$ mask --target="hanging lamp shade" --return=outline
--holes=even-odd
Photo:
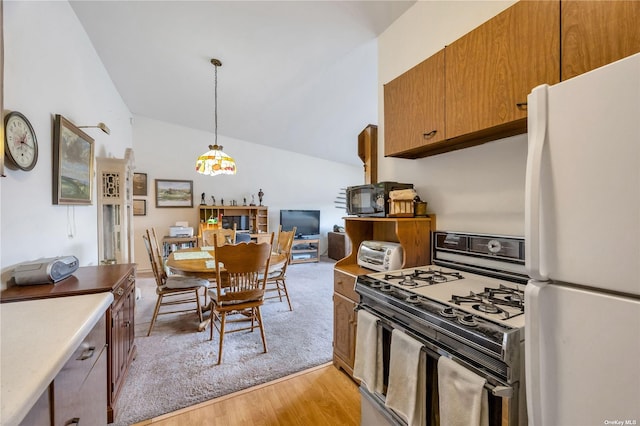
[[[208,146],[210,150],[203,154],[197,159],[196,166],[196,171],[202,174],[214,176],[221,174],[227,174],[236,175],[236,165],[234,159],[222,151],[223,147],[216,144]]]
[[[223,64],[219,60],[214,58],[210,62],[214,65],[215,71],[214,98],[215,102],[214,115],[214,129],[215,141],[214,145],[209,145],[209,151],[199,156],[196,162],[196,171],[199,173],[213,176],[223,174],[236,175],[236,164],[234,159],[230,156],[223,152],[223,147],[217,144],[217,135],[218,131],[217,116],[217,68]]]

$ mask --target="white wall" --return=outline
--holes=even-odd
[[[97,129],[86,129],[86,133],[95,139],[94,151],[96,156],[123,157],[126,148],[132,146],[132,134],[129,111],[111,81],[79,21],[67,2],[33,1],[4,1],[4,111],[19,111],[29,119],[36,133],[39,149],[38,163],[31,172],[5,170],[6,177],[0,179],[1,221],[0,225],[2,284],[3,289],[14,265],[28,260],[61,255],[76,255],[83,265],[97,264],[97,215],[94,186],[94,205],[70,207],[52,204],[52,147],[53,117],[58,113],[77,125],[93,125],[104,121],[111,129],[110,137]]]
[[[379,52],[379,139],[380,143],[379,180],[391,180],[414,183],[421,198],[428,202],[428,211],[437,215],[437,229],[515,235],[524,235],[524,179],[527,143],[525,134],[467,149],[416,160],[383,158],[384,122],[383,85],[435,53],[479,25],[512,5],[515,1],[419,1],[382,34],[378,40]]]
[[[280,209],[308,209],[321,210],[321,254],[327,250],[326,233],[332,230],[334,224],[343,225],[344,210],[335,209],[334,202],[341,188],[350,185],[361,184],[365,178],[362,167],[351,166],[343,163],[333,162],[218,135],[218,144],[223,145],[224,151],[235,159],[237,166],[237,175],[205,176],[195,172],[195,162],[198,156],[208,150],[208,145],[213,144],[213,133],[188,128],[136,115],[134,122],[134,150],[136,158],[136,172],[148,174],[148,196],[134,198],[147,200],[147,216],[134,216],[135,237],[135,258],[141,271],[151,268],[141,239],[145,228],[154,227],[160,235],[166,235],[169,227],[177,221],[186,221],[197,229],[198,223],[198,208],[201,192],[206,193],[206,202],[210,204],[212,194],[219,204],[222,198],[227,206],[233,198],[241,205],[244,197],[251,203],[251,194],[255,194],[256,205],[258,201],[257,193],[261,188],[264,193],[263,204],[269,208],[269,231],[278,231]],[[194,208],[155,208],[155,179],[193,180],[194,190]],[[352,142],[357,144],[357,133]]]
[[[219,136],[219,141],[237,160],[239,173],[235,176],[206,177],[195,173],[195,160],[213,141],[212,134],[139,117],[132,123],[132,115],[115,88],[80,23],[68,3],[63,1],[4,1],[5,82],[4,105],[6,111],[18,110],[28,117],[34,127],[39,145],[39,158],[36,167],[30,172],[6,170],[7,177],[0,179],[0,268],[2,272],[1,288],[5,288],[14,266],[28,260],[70,254],[77,256],[82,265],[98,264],[96,191],[94,186],[94,203],[90,206],[57,206],[52,204],[52,147],[53,117],[59,113],[77,125],[93,125],[104,121],[111,129],[110,137],[97,129],[85,129],[95,140],[95,156],[123,158],[126,147],[134,147],[136,171],[147,173],[149,188],[147,199],[147,216],[134,217],[134,258],[141,270],[150,269],[141,239],[142,231],[152,225],[162,233],[177,220],[187,220],[195,225],[201,191],[219,198],[242,200],[262,188],[265,194],[264,202],[269,208],[271,230],[277,231],[280,209],[321,209],[321,252],[326,251],[326,233],[336,224],[342,224],[343,211],[333,207],[340,188],[363,182],[362,168],[332,162]],[[153,182],[155,178],[194,180],[194,209],[155,209]],[[357,133],[352,142],[357,144]]]

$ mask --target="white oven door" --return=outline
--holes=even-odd
[[[359,388],[362,395],[361,404],[361,426],[380,425],[406,425],[406,422],[385,404],[389,382],[389,375],[391,368],[390,352],[393,329],[398,329],[407,332],[404,327],[380,316],[374,312],[370,312],[378,318],[377,326],[379,329],[378,338],[381,344],[379,349],[382,353],[380,383],[375,386],[376,392],[371,392],[363,385]],[[523,409],[519,411],[520,401],[524,402],[524,397],[521,393],[519,383],[515,383],[511,386],[485,385],[488,395],[488,418],[490,426],[513,426],[526,424],[526,414]],[[424,419],[427,425],[439,424],[441,414],[438,375],[438,358],[448,352],[444,349],[439,347],[433,341],[423,340],[424,350],[427,356],[423,357],[424,367],[426,374],[426,383]],[[475,374],[482,374],[476,368]],[[453,357],[463,365],[459,358]]]

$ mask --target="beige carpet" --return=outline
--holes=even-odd
[[[287,275],[287,282],[294,311],[289,311],[286,301],[268,300],[262,308],[269,353],[263,354],[259,331],[233,333],[225,336],[223,365],[216,365],[219,337],[216,332],[213,341],[209,341],[209,331],[196,332],[198,320],[195,313],[177,314],[160,316],[150,336],[146,336],[156,298],[154,281],[150,278],[138,278],[137,285],[143,295],[136,305],[136,342],[138,354],[132,365],[117,405],[115,425],[127,425],[288,375],[330,361],[332,357],[333,315],[332,293],[334,261],[324,258],[318,263],[290,265]]]

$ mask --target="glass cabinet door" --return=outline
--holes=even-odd
[[[105,158],[97,158],[98,192],[98,237],[99,248],[98,252],[100,264],[132,263],[132,251],[130,247],[131,219],[130,196],[131,192],[129,174],[131,174],[130,162],[125,159]]]

